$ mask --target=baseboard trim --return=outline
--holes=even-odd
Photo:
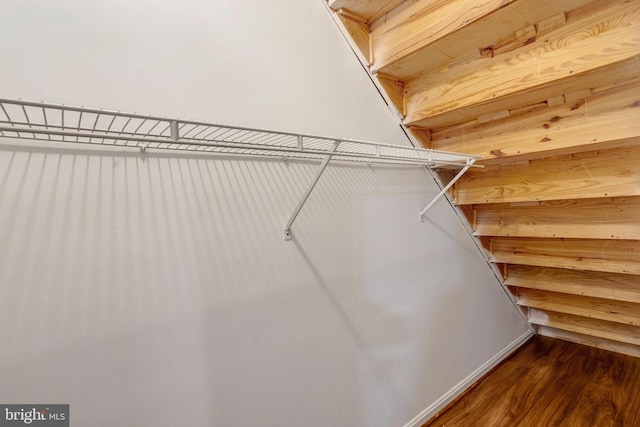
[[[520,347],[533,336],[533,332],[529,330],[506,347],[477,369],[437,400],[425,409],[413,419],[403,426],[405,427],[419,427],[437,414],[462,393],[498,364]]]

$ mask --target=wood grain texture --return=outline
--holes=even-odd
[[[627,239],[640,240],[640,197],[621,198],[605,198],[574,200],[544,201],[537,204],[521,206],[517,204],[496,204],[474,205],[475,213],[475,236],[551,237],[588,239]]]
[[[491,261],[501,263],[527,265],[546,267],[629,274],[640,274],[640,241],[634,240],[598,240],[564,239],[517,238],[503,237],[495,237],[490,239]]]
[[[372,24],[371,35],[373,54],[372,68],[374,72],[393,62],[410,54],[460,29],[470,25],[514,0],[476,0],[472,1],[464,0],[423,0],[406,2],[381,20]]]
[[[607,339],[640,346],[640,327],[631,325],[585,317],[581,316],[577,316],[545,310],[531,309],[529,312],[529,322],[532,324],[552,327],[558,329]]]
[[[480,48],[493,45],[497,41],[513,38],[522,39],[526,42],[532,37],[536,37],[535,28],[532,24],[544,20],[561,12],[569,12],[588,4],[594,0],[558,0],[551,2],[542,2],[534,0],[520,0],[513,2],[509,2],[494,11],[476,20],[447,33],[443,30],[439,33],[423,33],[424,38],[419,42],[415,43],[413,52],[403,56],[399,55],[392,61],[378,67],[373,71],[380,71],[405,81],[415,78],[417,75],[441,68],[447,64],[460,63],[460,58],[471,59],[480,58]],[[526,30],[534,27],[534,34],[525,37]],[[382,22],[373,23],[373,28],[377,30],[381,26]],[[404,25],[397,19],[394,24],[398,26]]]
[[[432,129],[437,129],[475,120],[480,116],[503,110],[516,110],[546,103],[549,99],[580,90],[582,88],[589,88],[614,84],[634,79],[640,77],[640,54],[625,61],[608,65],[588,72],[559,79],[543,85],[537,86],[509,95],[498,97],[449,111],[443,111],[434,116],[411,122],[405,119],[404,124],[409,125],[414,125]]]
[[[504,160],[543,157],[570,152],[592,150],[596,149],[604,143],[628,139],[640,136],[640,80],[636,79],[604,90],[593,89],[596,93],[592,94],[590,89],[586,98],[571,99],[551,108],[544,104],[531,106],[522,114],[508,113],[501,119],[481,123],[481,120],[469,122],[464,125],[441,129],[432,133],[431,147],[440,150],[462,152],[483,156],[483,160],[492,159]]]
[[[519,305],[538,309],[602,320],[635,326],[640,326],[640,305],[635,303],[630,303],[618,301],[573,295],[532,289],[518,288],[515,302]]]
[[[640,359],[586,346],[544,337],[536,337],[481,381],[469,392],[444,412],[426,423],[424,427],[512,426],[529,427],[552,426],[640,426]]]
[[[403,123],[424,147],[480,155],[486,168],[469,171],[451,190],[453,200],[466,216],[492,262],[498,263],[505,276],[505,285],[522,304],[522,311],[534,313],[532,320],[541,333],[640,356],[635,310],[640,310],[640,30],[640,0],[560,0],[545,2],[534,0],[409,0],[394,3],[390,0],[328,0],[332,7],[356,12],[355,22],[369,27],[370,72],[377,74],[379,86],[404,117]],[[479,425],[527,425],[532,421],[515,410],[497,422]],[[356,10],[374,5],[384,8],[374,18]],[[590,394],[573,403],[587,413]],[[452,178],[449,172],[437,171],[443,183]],[[562,423],[558,417],[551,425]]]
[[[582,271],[519,265],[508,265],[505,281],[505,285],[513,287],[519,287],[577,295],[630,302],[640,304],[640,275],[620,274],[605,272]]]
[[[454,187],[454,200],[458,205],[492,203],[538,201],[572,199],[633,196],[640,196],[640,152],[640,145],[586,153],[576,156],[559,157],[532,161],[525,164],[505,165],[494,165],[468,172]]]
[[[552,83],[565,78],[595,70],[601,67],[633,58],[640,52],[640,4],[615,2],[604,11],[588,15],[582,20],[567,25],[545,37],[527,46],[526,50],[518,49],[501,58],[481,58],[459,67],[441,69],[405,83],[407,110],[406,124],[418,124],[422,120],[456,110]]]

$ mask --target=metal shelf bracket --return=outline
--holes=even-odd
[[[472,167],[476,160],[475,158],[471,158],[467,160],[466,164],[458,173],[434,198],[419,214],[421,222],[424,222],[426,212],[447,192],[467,171],[471,167]]]
[[[284,227],[284,240],[292,240],[291,227],[292,225],[316,185],[334,154],[329,154],[323,159],[323,160],[319,168],[309,186]],[[336,151],[340,142],[336,140],[331,151],[333,153]],[[302,143],[302,138],[298,138],[298,143],[301,147]]]

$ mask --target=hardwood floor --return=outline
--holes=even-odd
[[[533,339],[485,378],[472,390],[437,417],[427,422],[423,427],[458,426],[501,426],[543,427],[551,426],[602,427],[607,426],[624,427],[640,427],[640,359],[574,343],[538,336]]]

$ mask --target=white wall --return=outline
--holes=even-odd
[[[282,241],[282,226],[317,168],[315,163],[45,147],[3,138],[0,151],[0,403],[71,403],[72,425],[169,426],[401,426],[521,335],[526,329],[458,219],[444,201],[435,206],[424,224],[417,221],[417,213],[438,190],[423,169],[407,167],[330,166],[293,227],[294,241]],[[321,134],[406,143],[398,125],[333,24],[320,0],[147,2],[114,1],[9,1],[0,3],[0,39],[13,42],[0,44],[0,95]]]
[[[321,0],[221,0],[159,1],[5,0],[0,3],[1,29],[0,57],[4,59],[0,71],[2,96],[88,106],[250,126],[401,143],[404,139],[396,120],[383,103],[325,10]]]

